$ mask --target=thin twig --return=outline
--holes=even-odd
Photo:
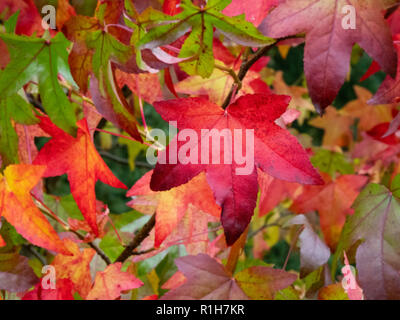
[[[112,263],[108,256],[96,245],[92,242],[84,242],[86,243],[93,249],[95,250],[100,257],[104,260],[107,265],[109,265]],[[78,232],[74,230],[68,230],[71,232],[75,234],[80,240],[85,241],[85,237]]]
[[[116,260],[115,262],[123,262],[127,259],[132,255],[134,254],[134,250],[147,238],[153,228],[154,228],[156,220],[156,214],[154,213],[150,219],[142,228],[136,235],[132,241],[124,250]]]
[[[284,264],[282,268],[282,270],[286,270],[287,265],[292,252],[294,248],[297,243],[298,238],[300,234],[304,229],[306,227],[302,226],[300,227],[299,227],[293,239],[292,240],[291,245],[286,258]]]
[[[252,232],[248,235],[248,239],[252,238],[253,237],[259,233],[260,232],[267,228],[275,226],[280,226],[280,224],[276,223],[272,223],[270,224],[266,224],[260,227],[254,231]]]
[[[99,151],[99,154],[104,157],[109,158],[109,159],[121,164],[125,165],[129,165],[129,161],[128,160],[114,155],[105,151]],[[154,169],[154,166],[142,161],[136,161],[135,164],[137,167],[141,167],[150,169]]]
[[[237,90],[240,90],[242,86],[242,83],[238,76],[233,69],[217,64],[215,64],[215,68],[219,69],[220,70],[226,72],[232,77],[238,88]]]
[[[36,197],[31,193],[31,195],[38,204],[40,204],[41,209],[40,207],[39,209],[48,217],[49,217],[60,224],[64,229],[65,231],[70,232],[76,235],[79,239],[84,241],[85,240],[85,236],[76,231],[71,229],[69,225],[59,217],[47,206],[39,199]],[[86,244],[96,251],[99,256],[105,261],[107,265],[111,265],[111,261],[105,253],[98,247],[92,242],[85,242]]]
[[[279,42],[290,38],[296,38],[294,37],[284,37],[286,38],[277,39],[275,43],[272,44],[259,49],[251,56],[247,58],[243,61],[237,76],[237,77],[241,83],[250,69],[260,58],[261,58]],[[230,91],[228,95],[222,105],[222,108],[225,109],[228,107],[231,102],[232,98],[232,97],[241,89],[236,87],[234,82],[232,86]]]
[[[266,46],[260,49],[251,57],[247,60],[243,62],[237,75],[237,79],[238,78],[240,82],[244,79],[247,73],[253,65],[271,49],[274,45],[274,44]],[[236,84],[232,85],[231,89],[222,106],[223,109],[226,109],[229,105],[233,96],[235,95],[236,91],[241,90],[235,85]]]

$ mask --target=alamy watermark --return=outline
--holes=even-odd
[[[55,270],[54,266],[48,265],[44,265],[42,269],[42,274],[44,275],[41,280],[41,283],[42,289],[47,290],[55,290],[56,288],[56,268]]]
[[[234,129],[232,130],[227,128],[219,130],[214,128],[212,129],[200,129],[200,137],[197,129],[185,129],[181,130],[177,133],[177,121],[169,121],[169,138],[176,137],[170,141],[168,148],[168,152],[163,152],[159,154],[158,159],[155,153],[155,148],[149,148],[146,155],[147,161],[153,165],[157,163],[164,164],[229,164],[227,165],[235,164],[238,166],[235,171],[236,175],[249,175],[253,172],[255,163],[254,156],[254,129]],[[147,135],[150,140],[156,140],[158,144],[165,146],[167,138],[165,132],[160,129],[151,129]]]
[[[43,6],[41,11],[44,16],[42,19],[42,28],[46,30],[51,29],[55,30],[56,28],[56,9],[54,6],[50,5],[46,5],[44,6]]]
[[[341,12],[344,16],[345,15],[342,19],[341,24],[343,29],[348,30],[350,29],[355,30],[357,26],[356,23],[356,10],[354,6],[350,5],[344,5],[342,8]]]

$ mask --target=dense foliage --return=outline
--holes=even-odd
[[[0,300],[230,299],[251,300],[321,299],[325,300],[400,299],[400,29],[400,2],[391,0],[92,0],[0,0]]]

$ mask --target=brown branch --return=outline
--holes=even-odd
[[[92,242],[85,242],[88,246],[95,250],[99,256],[103,259],[106,264],[108,265],[112,264],[112,263],[108,256],[96,245]],[[75,234],[80,240],[85,241],[85,237],[78,232],[73,230],[68,230],[71,232]]]
[[[134,255],[134,251],[148,236],[152,229],[154,228],[156,220],[156,214],[154,213],[150,219],[142,228],[136,235],[132,241],[124,250],[116,260],[115,262],[123,262],[131,256]]]
[[[273,44],[265,47],[261,48],[249,59],[243,62],[238,73],[237,78],[241,82],[245,77],[250,68],[262,57],[275,45]],[[230,103],[233,95],[239,90],[236,84],[237,83],[234,83],[231,88],[231,89],[222,106],[223,109],[226,109]]]
[[[297,38],[297,36],[289,36],[291,37],[287,37],[279,39],[278,39],[272,44],[259,49],[248,59],[244,60],[237,75],[237,79],[241,82],[242,82],[250,68],[262,57],[272,49],[275,45],[281,41],[293,38]],[[225,109],[228,107],[231,101],[233,96],[241,89],[237,87],[236,83],[234,83],[231,88],[229,93],[222,105],[222,108]]]

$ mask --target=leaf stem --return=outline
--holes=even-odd
[[[254,64],[262,57],[272,48],[275,46],[273,45],[269,45],[259,49],[254,55],[247,60],[243,61],[243,62],[237,75],[238,80],[241,82],[245,77],[247,73]],[[228,107],[231,102],[232,98],[240,89],[240,88],[235,86],[235,85],[236,84],[232,85],[231,89],[228,95],[222,105],[222,108],[225,109]]]
[[[286,258],[284,264],[282,268],[282,270],[286,270],[287,265],[292,252],[297,242],[298,238],[300,234],[304,229],[306,227],[302,226],[300,227],[299,227],[295,234],[294,238],[292,240],[291,245]]]
[[[242,86],[242,83],[238,76],[233,69],[226,67],[221,65],[215,64],[215,68],[216,68],[223,71],[228,73],[233,79],[235,84],[236,84],[238,88],[237,90],[240,90]]]

